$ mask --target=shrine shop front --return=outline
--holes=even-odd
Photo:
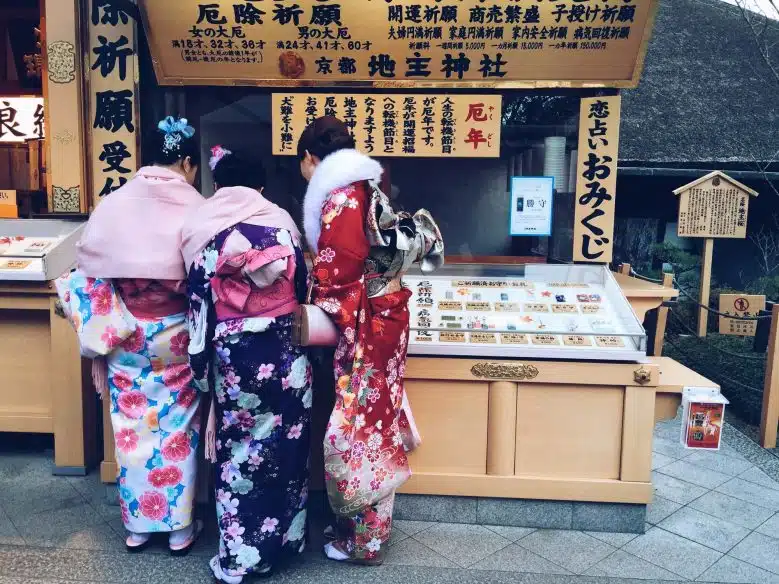
[[[645,317],[677,292],[611,272],[621,89],[637,86],[656,8],[655,0],[537,2],[461,0],[354,3],[299,0],[295,3],[232,0],[124,3],[86,0],[87,25],[78,38],[91,60],[87,90],[87,211],[113,192],[144,159],[138,140],[166,115],[186,117],[197,130],[204,160],[217,143],[263,163],[269,175],[265,193],[299,220],[304,187],[295,144],[306,123],[324,114],[342,118],[353,132],[359,150],[376,158],[385,168],[382,187],[400,209],[428,208],[439,224],[447,246],[446,267],[431,276],[413,272],[405,280],[413,292],[406,388],[424,443],[410,458],[415,476],[402,488],[395,514],[401,518],[571,528],[641,531],[651,497],[651,445],[654,422],[675,416],[683,387],[714,385],[669,359],[653,356],[658,346],[644,328]],[[332,366],[326,354],[317,369],[312,467],[314,489],[322,489],[321,440],[333,398]],[[107,484],[117,476],[109,438],[101,473]],[[213,183],[204,164],[198,185],[205,196],[213,195]]]

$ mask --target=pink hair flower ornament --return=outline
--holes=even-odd
[[[224,148],[220,145],[216,145],[211,148],[211,156],[209,160],[209,167],[213,173],[216,167],[221,160],[232,153],[230,150]]]

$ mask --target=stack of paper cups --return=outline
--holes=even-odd
[[[565,192],[568,180],[568,164],[566,158],[566,137],[554,136],[544,138],[544,149],[545,153],[544,157],[543,176],[553,176],[555,180],[555,189],[559,192]]]
[[[576,191],[577,183],[578,154],[578,150],[573,150],[570,155],[569,172],[569,180],[568,185],[567,192],[573,193]]]

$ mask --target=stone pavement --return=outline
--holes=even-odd
[[[694,580],[701,582],[779,584],[779,482],[779,456],[759,448],[745,433],[728,424],[721,453],[692,453],[678,446],[678,421],[659,424],[655,435],[654,478],[656,497],[649,509],[646,534],[636,535],[397,521],[387,561],[381,568],[356,568],[325,561],[319,551],[321,525],[313,526],[313,544],[302,560],[270,580],[274,582],[375,583],[377,579],[405,584],[430,583],[615,584]],[[207,517],[208,531],[188,558],[171,559],[161,546],[140,556],[129,556],[124,550],[119,508],[108,504],[96,473],[86,478],[52,478],[50,453],[15,452],[6,442],[0,453],[0,584],[103,583],[195,584],[212,582],[206,563],[217,547],[214,520]]]

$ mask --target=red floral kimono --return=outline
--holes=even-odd
[[[404,427],[408,422],[403,412],[404,389],[403,384],[409,328],[408,301],[412,293],[401,284],[401,275],[415,262],[422,261],[422,268],[432,270],[443,262],[443,243],[437,226],[424,210],[413,216],[393,212],[385,195],[377,187],[382,168],[372,160],[352,150],[336,152],[321,163],[313,177],[306,198],[307,236],[317,254],[314,263],[315,303],[330,315],[342,333],[335,355],[336,403],[330,419],[324,443],[326,481],[329,500],[338,520],[335,532],[338,548],[354,560],[371,563],[381,563],[389,539],[395,490],[411,476],[404,444]],[[326,188],[342,182],[362,172],[364,178],[333,189]]]

